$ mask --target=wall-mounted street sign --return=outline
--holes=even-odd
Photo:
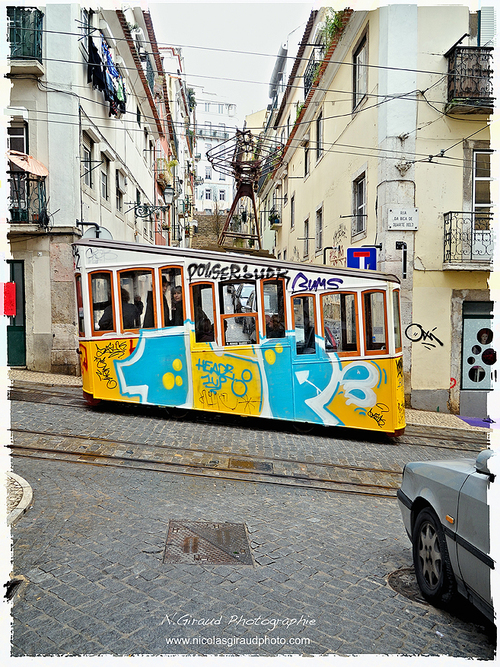
[[[410,207],[393,207],[388,209],[388,230],[417,231],[418,229],[418,209]]]
[[[361,269],[377,270],[377,248],[373,247],[353,247],[351,248],[347,248],[347,253],[346,257],[347,267]]]

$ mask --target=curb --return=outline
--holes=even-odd
[[[15,509],[10,512],[7,517],[7,525],[10,526],[14,524],[27,510],[31,505],[33,498],[33,491],[31,485],[24,479],[13,472],[7,471],[7,477],[20,486],[22,490],[22,497]]]
[[[488,448],[491,433],[490,430],[482,429],[475,430],[449,427],[450,426],[426,425],[413,424],[409,423],[405,429],[404,436],[417,437],[426,437],[446,440],[457,441],[468,444],[475,445],[482,448]]]

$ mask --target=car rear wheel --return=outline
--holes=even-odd
[[[455,595],[456,585],[446,544],[444,532],[434,511],[430,508],[425,508],[418,514],[413,531],[413,560],[417,581],[424,597],[431,603],[437,605],[444,605],[449,603]]]

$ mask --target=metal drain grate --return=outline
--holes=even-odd
[[[254,565],[245,524],[233,523],[218,523],[170,520],[163,561],[165,563],[203,563],[219,565],[226,564],[235,564]]]

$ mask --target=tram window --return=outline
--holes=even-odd
[[[366,352],[378,352],[382,353],[387,351],[386,330],[385,303],[385,293],[380,291],[363,292],[364,302],[364,314],[365,334]]]
[[[78,316],[79,336],[85,336],[84,319],[83,297],[82,295],[82,283],[81,274],[77,274],[75,280],[76,278],[76,286],[77,302]]]
[[[112,294],[112,283],[111,274],[107,272],[91,273],[92,322],[93,324],[93,330],[97,332],[106,331],[116,331],[114,318]]]
[[[213,288],[212,284],[197,284],[192,286],[192,299],[195,328],[195,336],[196,342],[211,342],[215,340],[215,306]]]
[[[238,283],[224,283],[219,286],[220,307],[223,323],[224,345],[240,345],[257,343],[257,319],[256,286],[254,282],[240,282]]]
[[[356,294],[352,293],[335,293],[333,294],[326,294],[322,296],[323,327],[325,340],[325,348],[327,352],[335,352],[340,355],[348,353],[358,353],[358,348],[357,327]]]
[[[400,305],[400,293],[398,289],[393,292],[393,307],[394,329],[395,347],[396,351],[401,351],[402,347],[401,332]]]
[[[296,350],[297,354],[313,354],[316,352],[315,333],[314,296],[298,296],[293,298],[293,303],[294,323],[296,342]]]
[[[185,318],[182,282],[182,271],[178,268],[169,267],[161,270],[162,299],[161,302],[161,321],[163,327],[174,326],[182,326]],[[154,308],[153,291],[148,292],[143,328],[154,327]]]
[[[153,291],[153,283],[152,270],[146,269],[138,269],[120,272],[121,314],[123,330],[143,328],[153,328],[155,325],[154,320],[143,324],[144,314],[144,303],[147,302],[148,293]]]
[[[282,280],[269,280],[263,283],[264,312],[265,316],[266,332],[266,338],[283,338],[286,334],[285,318],[284,295],[284,288]]]

